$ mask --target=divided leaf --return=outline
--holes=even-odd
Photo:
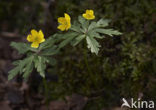
[[[14,78],[20,71],[20,67],[18,66],[16,67],[10,71],[9,70],[8,80],[10,80]]]
[[[103,36],[98,33],[94,30],[93,30],[89,32],[88,35],[94,38],[95,36],[95,38],[99,38],[100,39],[105,38],[105,36]]]
[[[110,21],[110,20],[105,19],[101,19],[97,22],[93,22],[95,21],[91,22],[91,23],[88,28],[88,31],[90,31],[97,28],[102,28],[108,26],[108,25]]]
[[[32,61],[34,57],[33,56],[29,56],[31,57],[28,57],[24,59],[14,63],[16,66],[15,68],[10,71],[9,70],[8,80],[10,80],[15,77],[19,72],[20,74],[24,72],[23,77],[25,78],[29,77],[28,76],[31,72],[33,68],[33,64]]]
[[[59,44],[59,49],[65,46],[69,43],[70,43],[70,40],[71,42],[74,38],[75,37],[79,34],[78,33],[73,32],[69,33],[68,33],[63,36],[64,39],[66,39]]]
[[[72,24],[70,30],[80,33],[84,32],[82,31],[80,23],[79,23],[75,21],[73,25]]]
[[[47,57],[46,60],[47,58],[46,62],[52,66],[56,65],[57,64],[57,60],[56,59],[51,57]]]
[[[11,46],[17,50],[20,54],[23,54],[29,51],[30,49],[30,48],[29,44],[23,43],[19,43],[13,42],[9,45]]]
[[[80,17],[79,15],[78,20],[81,24],[82,26],[86,21],[81,15]]]
[[[50,47],[42,51],[40,55],[47,56],[49,56],[57,54],[59,51],[57,48],[58,47],[54,45],[53,47]]]
[[[88,47],[91,51],[91,52],[96,54],[97,56],[99,49],[99,47],[101,47],[99,44],[93,37],[87,36],[86,39],[88,46]]]
[[[39,56],[35,56],[34,60],[35,68],[37,69],[37,73],[38,71],[40,75],[44,78],[45,76],[46,63],[47,63],[53,66],[55,65],[57,61],[53,58],[49,57]]]
[[[56,40],[53,36],[55,35],[52,36],[47,39],[46,40],[45,42],[41,43],[40,47],[38,48],[40,49],[44,49],[52,47],[55,43],[56,41]]]
[[[35,66],[37,70],[42,77],[46,77],[45,76],[46,62],[46,58],[45,58],[41,56],[36,56],[35,61],[34,59]]]
[[[33,69],[33,65],[32,61],[33,59],[30,60],[30,61],[26,66],[24,70],[24,74],[23,75],[24,79],[27,79],[30,74],[31,73]]]
[[[88,28],[88,31],[90,31],[95,28],[97,28],[97,23],[95,22],[91,22],[91,23]]]
[[[82,16],[79,16],[78,19],[81,24],[82,27],[84,31],[86,31],[89,25],[89,21],[84,19]]]
[[[74,47],[75,46],[81,42],[85,37],[84,33],[83,35],[80,35],[75,38],[71,43]]]
[[[110,20],[105,19],[101,19],[97,22],[97,26],[100,27],[105,27],[109,25]]]
[[[104,34],[111,36],[116,35],[121,35],[122,33],[116,30],[110,29],[103,29],[99,28],[94,30],[96,31],[96,32]]]

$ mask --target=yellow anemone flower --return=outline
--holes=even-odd
[[[86,13],[83,14],[83,17],[88,20],[90,20],[95,19],[94,12],[93,10],[86,10]]]
[[[42,31],[41,29],[38,33],[35,29],[32,29],[31,32],[32,33],[27,36],[27,40],[30,42],[32,42],[31,47],[36,48],[38,48],[40,43],[44,42],[45,41],[43,32]]]
[[[64,13],[64,17],[59,17],[58,20],[59,25],[60,24],[57,28],[61,30],[62,31],[68,30],[71,26],[71,24],[70,20],[71,20],[70,16],[66,13]]]

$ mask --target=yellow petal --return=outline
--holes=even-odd
[[[43,40],[42,38],[40,43],[44,42],[45,41],[44,37]]]
[[[45,39],[38,36],[38,39],[34,42],[41,43],[45,41]]]
[[[95,19],[94,12],[93,10],[87,10],[85,11],[87,12],[82,15],[85,19],[90,20]]]
[[[64,24],[66,20],[65,19],[64,17],[60,17],[59,16],[58,21],[60,24]]]
[[[70,17],[67,13],[64,13],[65,19],[70,21],[71,18]]]
[[[36,48],[40,47],[39,46],[39,43],[35,42],[34,41],[31,45],[31,47]]]
[[[58,25],[60,26],[56,27],[62,31],[63,31],[67,28],[66,27],[65,25]]]
[[[43,35],[42,31],[39,31],[38,42],[39,43],[41,43],[45,41],[44,37],[44,33]]]
[[[83,17],[86,18],[86,14],[83,14]]]
[[[93,14],[92,19],[95,19],[95,16]]]
[[[91,10],[86,10],[86,14],[88,14],[90,11]]]
[[[64,16],[66,17],[60,17],[59,16],[58,21],[60,24],[57,28],[61,30],[61,31],[68,30],[71,26],[71,24],[70,19],[71,19],[69,15],[66,13],[64,13]]]
[[[87,10],[85,11],[87,12],[82,15],[85,19],[90,20],[95,19],[94,12],[93,10]]]
[[[68,21],[66,26],[66,30],[67,30],[71,27],[71,23]]]
[[[93,16],[94,15],[94,11],[92,10],[90,10],[90,12]]]
[[[39,35],[40,38],[44,38],[44,34],[43,34],[42,30],[40,30],[38,35]]]
[[[27,40],[30,42],[33,42],[33,39],[31,35],[30,34],[27,36]]]
[[[90,12],[87,14],[93,15],[94,13],[94,11],[92,10],[87,11]]]
[[[32,37],[37,36],[38,32],[34,29],[31,30]]]

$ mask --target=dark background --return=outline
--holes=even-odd
[[[140,98],[143,100],[152,100],[156,102],[156,26],[156,0],[0,0],[0,110],[76,110],[119,110],[122,103],[121,99],[124,97],[128,99],[133,98]],[[43,85],[42,79],[35,70],[34,70],[27,82],[24,82],[20,75],[15,78],[11,81],[7,81],[8,71],[13,68],[12,61],[26,57],[19,54],[9,46],[11,41],[26,42],[26,37],[32,28],[37,30],[42,29],[46,38],[47,38],[54,33],[58,32],[57,27],[57,18],[64,15],[65,12],[69,14],[72,19],[77,19],[77,16],[85,12],[86,9],[93,9],[97,20],[101,18],[110,19],[111,22],[109,27],[118,30],[124,34],[122,36],[108,37],[99,41],[101,45],[100,52],[98,56],[91,54],[89,50],[87,51],[87,55],[89,66],[94,74],[94,79],[90,76],[85,64],[84,61],[83,49],[88,49],[80,44],[77,47],[67,46],[56,56],[57,63],[54,67],[48,66],[46,73],[47,85],[47,90]]]

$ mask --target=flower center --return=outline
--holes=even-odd
[[[34,40],[36,43],[38,41],[38,37],[36,36]]]
[[[66,22],[65,20],[64,25],[68,25],[67,20]]]
[[[92,15],[91,14],[87,14],[88,17],[92,17]]]

